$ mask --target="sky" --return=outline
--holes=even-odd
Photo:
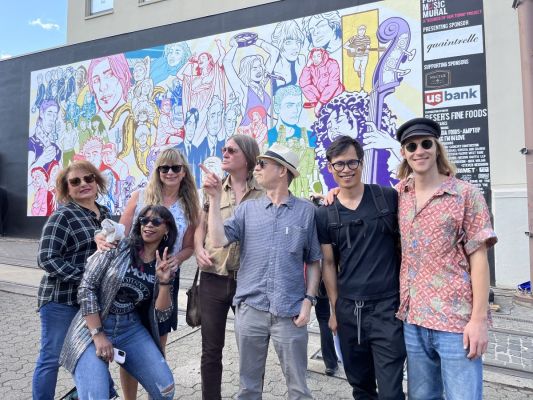
[[[67,0],[17,0],[15,1],[2,1],[2,8],[0,14],[0,59],[3,59],[60,46],[66,44]],[[84,6],[84,3],[80,2],[80,6]]]

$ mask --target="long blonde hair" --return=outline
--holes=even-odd
[[[155,162],[154,167],[147,185],[144,196],[145,205],[163,205],[163,185],[157,168],[162,165],[182,165],[182,169],[185,174],[181,182],[178,193],[178,197],[185,208],[185,213],[190,224],[197,225],[199,213],[199,199],[197,189],[187,161],[177,149],[173,148],[168,148],[160,152]]]
[[[438,171],[441,174],[449,176],[455,176],[456,170],[455,165],[448,159],[446,150],[441,142],[437,139],[433,139],[435,143],[437,151],[437,155],[436,160]],[[401,180],[407,178],[413,171],[409,165],[405,157],[398,168],[397,178]]]

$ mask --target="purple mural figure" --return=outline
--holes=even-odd
[[[408,51],[410,40],[410,30],[406,21],[401,18],[395,17],[386,20],[379,26],[377,34],[379,42],[388,46],[379,60],[373,76],[373,89],[368,95],[364,92],[345,92],[334,98],[321,109],[317,120],[312,127],[317,136],[316,158],[325,182],[329,188],[336,186],[335,182],[327,169],[327,163],[324,152],[335,138],[342,135],[346,135],[357,138],[363,145],[365,152],[363,167],[363,181],[367,183],[376,183],[387,186],[396,184],[395,171],[401,159],[399,143],[395,140],[394,136],[396,129],[396,117],[385,102],[385,98],[396,90],[405,75],[409,73],[410,69],[401,69],[401,65],[414,57],[414,51]]]
[[[401,69],[401,65],[408,60],[412,60],[415,54],[414,50],[408,52],[411,36],[409,25],[403,18],[393,17],[385,20],[378,28],[377,36],[380,43],[387,45],[387,49],[378,61],[373,77],[373,88],[370,94],[369,109],[366,126],[366,131],[363,135],[363,146],[365,153],[362,178],[364,182],[391,185],[391,176],[401,160],[400,146],[394,138],[394,125],[389,116],[384,114],[384,101],[387,96],[393,93],[400,84],[404,76],[409,73],[410,69]]]

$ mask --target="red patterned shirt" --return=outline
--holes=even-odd
[[[442,331],[462,333],[471,316],[473,297],[468,256],[473,253],[484,243],[489,247],[495,244],[497,239],[491,225],[488,208],[480,191],[469,183],[453,177],[448,178],[428,201],[417,212],[414,180],[412,176],[398,183],[399,199],[399,221],[402,244],[402,261],[400,275],[400,290],[401,302],[397,316],[400,320],[427,328]]]

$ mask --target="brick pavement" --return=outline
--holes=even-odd
[[[39,325],[38,315],[35,311],[35,298],[33,297],[0,291],[0,334],[3,339],[0,343],[0,398],[7,400],[29,399],[31,395],[31,381],[35,359],[38,351]],[[200,368],[200,331],[184,327],[180,317],[181,328],[171,334],[167,349],[169,362],[176,380],[176,399],[201,399]],[[343,378],[329,377],[315,371],[322,371],[321,362],[311,360],[308,375],[309,386],[315,399],[351,399],[349,386]],[[227,329],[227,344],[224,354],[223,398],[231,398],[236,394],[238,387],[238,363],[236,346],[232,330]],[[286,398],[286,389],[280,367],[272,347],[268,357],[265,381],[265,400]],[[485,382],[485,399],[495,399],[523,400],[533,398],[533,390],[508,386],[492,382]],[[71,376],[61,369],[58,381],[58,394],[65,394],[72,385]],[[111,367],[114,378],[118,382],[117,374],[118,368],[115,364]],[[138,398],[147,398],[146,394],[141,391]],[[310,341],[317,341],[316,336]]]
[[[0,282],[0,333],[4,340],[0,340],[0,399],[25,399],[31,397],[31,380],[39,343],[39,317],[35,312],[36,290],[34,286]],[[533,325],[530,321],[532,310],[513,303],[511,293],[497,290],[497,303],[502,306],[502,311],[494,316],[494,328],[490,333],[491,344],[485,358],[485,364],[518,369],[532,373],[531,362],[533,354]],[[176,381],[176,398],[191,399],[200,399],[200,332],[187,327],[180,319],[180,329],[170,335],[167,350]],[[516,377],[485,371],[485,399],[522,399],[533,398],[533,384],[522,377]],[[309,360],[309,385],[316,399],[337,399],[350,398],[350,389],[341,372],[340,377],[328,377],[322,374],[323,368],[321,361]],[[36,240],[0,239],[0,263],[29,267],[35,267]],[[231,322],[228,322],[227,347],[224,354],[223,394],[226,399],[235,395],[238,387],[238,357]],[[284,380],[273,349],[268,357],[267,372],[265,383],[265,399],[281,399],[286,397]],[[58,382],[58,394],[65,393],[73,386],[70,374],[61,369]],[[317,323],[315,319],[310,325],[310,337],[309,356],[318,351]],[[182,271],[182,281],[190,281],[194,273],[192,259]],[[9,281],[8,266],[0,266],[0,281]],[[112,365],[112,374],[118,383],[118,366]],[[10,275],[19,271],[10,267]],[[19,268],[20,271],[31,272],[29,268]],[[139,398],[147,398],[141,391]],[[184,283],[182,287],[191,285]]]

